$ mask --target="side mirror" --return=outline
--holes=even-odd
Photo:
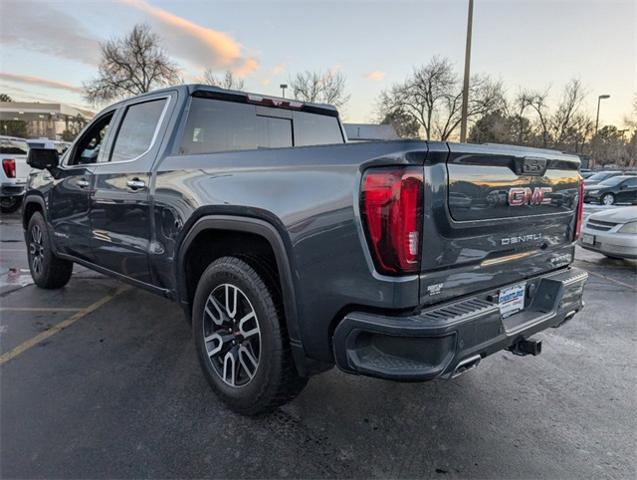
[[[27,159],[27,164],[33,168],[42,170],[46,169],[50,170],[57,167],[59,164],[59,155],[56,149],[36,148],[29,148]]]

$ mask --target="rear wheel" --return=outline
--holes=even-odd
[[[193,332],[200,363],[208,382],[220,398],[233,410],[241,414],[253,415],[269,411],[294,398],[305,386],[307,379],[299,376],[293,362],[280,304],[277,300],[276,289],[266,278],[260,276],[254,268],[244,261],[235,257],[222,257],[209,265],[199,280],[193,306]]]
[[[26,239],[27,243],[27,254],[31,275],[36,285],[41,288],[50,289],[57,289],[66,285],[71,277],[73,268],[73,263],[56,257],[52,250],[46,224],[42,215],[40,212],[35,212],[29,220]]]
[[[601,199],[601,203],[604,205],[613,205],[615,202],[615,198],[613,194],[611,193],[606,193],[608,194],[604,194]]]
[[[22,202],[22,197],[4,197],[0,199],[0,211],[3,213],[12,213],[18,210]]]

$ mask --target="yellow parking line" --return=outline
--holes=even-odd
[[[83,308],[64,308],[34,307],[0,307],[0,312],[72,312],[81,311]]]
[[[85,308],[79,311],[74,315],[67,319],[58,323],[51,328],[27,340],[10,351],[0,355],[0,365],[4,364],[41,342],[68,327],[87,315],[98,309],[120,294],[129,289],[127,286],[111,294],[109,294]]]

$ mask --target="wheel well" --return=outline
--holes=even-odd
[[[28,227],[29,222],[34,213],[38,211],[43,212],[42,206],[36,201],[32,201],[27,203],[27,204],[23,206],[23,214],[22,218],[23,224],[23,228],[26,230]]]
[[[190,244],[184,258],[184,271],[186,283],[186,291],[188,304],[192,303],[199,279],[208,265],[217,259],[226,256],[232,256],[240,258],[256,270],[263,279],[272,289],[274,295],[280,298],[281,287],[275,254],[268,240],[261,236],[251,233],[213,229],[201,231]]]

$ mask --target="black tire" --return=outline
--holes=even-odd
[[[271,411],[296,397],[307,383],[307,378],[299,376],[292,357],[277,288],[267,274],[260,275],[256,270],[263,271],[254,259],[248,259],[257,269],[238,257],[222,257],[210,264],[200,278],[194,298],[192,319],[193,335],[200,363],[206,378],[213,390],[229,408],[240,414],[255,415]],[[255,316],[252,330],[258,329],[258,346],[250,349],[257,361],[257,366],[250,377],[246,367],[241,364],[241,349],[250,339],[241,335],[240,329],[232,326],[238,316],[246,317],[245,308],[251,309]],[[222,322],[229,322],[226,334],[226,323],[217,323],[209,313],[214,304],[210,297],[225,289],[225,295],[229,295],[227,285],[234,289],[234,312],[231,316],[226,303],[225,309],[213,313]],[[233,355],[238,359],[232,362],[232,378],[226,374],[226,357]],[[211,348],[212,341],[205,342],[204,338],[219,337],[218,332],[227,338]],[[245,384],[239,385],[243,369]],[[223,373],[219,363],[223,356]],[[210,349],[219,352],[209,354]],[[223,306],[218,300],[217,306]],[[236,300],[240,295],[242,300]],[[238,372],[235,376],[235,367]]]
[[[36,285],[41,288],[48,289],[58,289],[64,287],[68,282],[72,274],[73,268],[73,263],[69,261],[58,258],[52,251],[51,244],[45,220],[40,212],[35,212],[30,219],[26,233],[27,253],[31,275]]]
[[[600,204],[605,205],[614,205],[615,203],[615,198],[614,194],[610,193],[608,193],[601,196],[600,200]],[[608,203],[604,200],[608,197]]]
[[[22,203],[22,197],[5,197],[0,200],[0,211],[3,213],[13,213],[19,209]]]

